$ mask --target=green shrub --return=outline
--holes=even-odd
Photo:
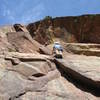
[[[53,18],[51,16],[47,16],[43,19],[46,20],[51,20]]]

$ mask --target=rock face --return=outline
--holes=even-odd
[[[100,66],[98,60],[100,60],[100,58],[98,57],[91,57],[93,56],[89,57],[85,56],[80,55],[82,56],[76,55],[69,55],[71,56],[66,56],[65,58],[61,60],[60,58],[60,60],[58,59],[55,60],[57,65],[63,69],[65,71],[70,74],[71,74],[71,76],[76,78],[80,81],[82,81],[91,86],[92,88],[92,86],[100,89],[100,79],[99,74],[100,76],[100,69],[99,71]]]
[[[99,33],[100,31],[98,27],[100,27],[100,15],[83,15],[85,16],[73,17],[67,17],[55,18],[54,21],[54,27],[57,27],[58,26],[66,28],[67,31],[68,29],[68,32],[74,34],[74,35],[78,41],[78,42],[87,43],[100,43],[100,37],[99,39],[100,34]]]
[[[45,19],[42,21],[34,23],[29,24],[27,27],[27,28],[31,34],[34,38],[36,38],[37,41],[43,44],[42,40],[43,41],[48,41],[44,38],[43,38],[45,34],[44,33],[49,33],[45,31],[48,30],[50,34],[52,34],[53,33],[55,37],[58,37],[63,39],[64,41],[69,42],[90,43],[100,43],[100,15],[83,15],[85,16],[71,17],[59,17],[52,19],[51,18],[47,20],[48,19]],[[36,33],[40,28],[42,30],[37,32],[39,33],[35,37],[34,33]],[[48,36],[53,38],[53,35]],[[46,34],[45,38],[46,37],[47,38],[48,34]],[[39,37],[39,36],[41,36],[41,41]],[[49,28],[52,30],[51,32],[49,29]],[[51,38],[48,38],[48,40],[49,39]]]
[[[31,55],[27,54],[25,55],[21,53],[20,52],[19,57],[17,53],[16,59],[20,59],[20,60],[20,62],[16,65],[11,66],[13,67],[7,66],[4,67],[6,68],[1,68],[0,66],[0,98],[3,100],[15,99],[19,97],[20,97],[21,94],[24,94],[28,92],[29,91],[42,91],[41,89],[50,81],[60,76],[60,74],[55,67],[53,62],[51,63],[48,62],[48,60],[46,61],[47,58],[43,57],[39,58],[39,57],[43,55],[41,55],[38,57],[38,62],[37,59],[34,57],[37,57],[37,55],[30,54]],[[6,56],[6,59],[9,58],[9,60],[13,58],[15,58],[14,54],[12,53],[10,54],[6,55],[3,57],[2,55],[1,59],[4,59]],[[27,61],[23,60],[24,59],[26,59],[27,57]],[[44,66],[44,71],[42,70],[43,68]],[[32,55],[33,55],[33,59],[32,60]],[[23,58],[22,60],[19,58]],[[42,58],[42,60],[40,59]]]
[[[81,43],[83,44],[79,43],[68,43],[64,44],[66,51],[72,53],[70,52],[77,54],[81,54],[89,56],[100,56],[100,44],[87,44]]]
[[[51,17],[47,17],[43,20],[39,21],[35,23],[31,23],[28,25],[14,24],[16,25],[0,27],[0,100],[100,100],[100,45],[98,44],[90,44],[93,43],[100,43],[100,32],[99,25],[100,27],[99,15],[84,15],[86,16],[72,17],[61,17],[52,19]],[[53,45],[52,43],[57,40],[60,41],[64,49],[63,54],[63,59],[58,59],[53,57],[52,53]],[[70,42],[75,42],[73,43],[68,43]]]
[[[38,44],[34,43],[34,39],[33,41],[29,33],[21,32],[16,32],[14,33],[7,33],[8,42],[13,45],[13,47],[17,50],[15,51],[22,52],[34,52],[39,49],[38,47],[40,46],[37,46],[37,44],[40,45],[37,43]],[[36,41],[35,40],[35,42],[36,42]]]
[[[87,100],[89,99],[98,100],[93,96],[90,95],[92,94],[84,93],[77,88],[72,84],[62,77],[60,77],[58,78],[53,80],[49,82],[48,83],[45,87],[46,87],[47,91],[41,92],[28,92],[24,95],[20,97],[22,99],[20,100],[25,100],[27,99],[32,100],[30,99],[39,100],[57,100],[55,99],[60,100]]]
[[[6,61],[4,62],[10,61],[13,59],[19,59],[19,63],[14,64],[12,63],[11,62],[12,66],[10,66],[0,67],[0,99],[3,100],[10,100],[8,99],[15,100],[27,100],[25,99],[32,100],[38,100],[36,99],[43,100],[48,100],[48,99],[52,100],[56,99],[65,100],[81,100],[82,97],[82,100],[89,100],[87,99],[99,100],[99,97],[97,97],[91,94],[91,92],[86,92],[81,89],[82,88],[77,88],[70,79],[71,78],[65,78],[67,77],[63,76],[62,71],[60,75],[60,71],[61,71],[58,67],[58,70],[56,66],[64,68],[63,67],[64,62],[60,62],[59,66],[57,64],[50,56],[42,55],[38,54],[24,53],[18,53],[15,52],[11,53],[6,53],[5,55],[1,55],[0,57]],[[71,58],[77,58],[70,55],[71,56],[67,56],[66,60],[65,65],[68,61],[67,59],[68,59],[74,63],[70,64],[69,63],[70,68],[74,71],[78,71],[80,70],[80,74],[83,73],[85,74],[82,74],[86,77],[88,77],[95,81],[99,80],[99,70],[98,73],[91,77],[90,75],[94,75],[94,71],[90,73],[86,72],[87,74],[84,73],[84,71],[91,71],[90,67],[87,66],[86,67],[86,69],[82,70],[82,64],[87,65],[85,64],[85,60],[90,58],[84,57],[81,58],[85,58],[80,62],[81,68],[80,66],[75,66],[77,67],[72,66],[70,65],[75,64],[78,59],[75,60]],[[100,58],[92,57],[91,58],[94,61],[97,61]],[[65,69],[64,71],[67,73],[69,72],[71,73],[72,71],[66,70],[66,65],[65,67],[64,65]],[[75,76],[76,80],[78,78],[77,73]],[[97,67],[99,66],[99,62],[98,62]],[[80,57],[78,56],[76,57],[80,59]],[[88,79],[89,80],[85,82],[87,82],[90,80]],[[3,65],[3,64],[4,63],[0,64]],[[86,61],[89,62],[88,60]],[[95,62],[95,63],[96,64],[97,62]],[[94,86],[93,88],[95,89]],[[80,67],[80,69],[78,68]],[[88,70],[87,68],[88,67]]]

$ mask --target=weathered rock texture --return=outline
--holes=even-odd
[[[14,33],[7,33],[7,36],[9,43],[13,45],[16,50],[16,51],[21,52],[34,52],[39,49],[39,44],[35,42],[37,41],[34,41],[31,37],[29,33],[21,32],[14,32],[16,33],[12,32]],[[37,45],[38,45],[38,46],[37,47]]]
[[[90,43],[100,43],[100,15],[83,15],[85,16],[73,17],[58,17],[53,19],[51,18],[42,20],[44,21],[35,22],[37,23],[32,23],[27,26],[27,28],[33,37],[38,41],[43,44],[47,41],[46,38],[49,39],[51,38],[49,37],[54,37],[50,34],[54,33],[54,36],[57,37],[62,38],[64,41],[69,42],[73,42]],[[37,33],[36,35],[35,37],[35,33]],[[43,42],[44,40],[45,42]]]
[[[4,26],[0,27],[0,54],[4,53],[5,51],[9,51],[10,49],[15,50],[11,47],[13,46],[8,42],[7,37],[7,32],[15,32],[15,30],[13,26]]]
[[[2,54],[1,59],[6,59],[5,62],[8,61],[12,60],[14,58],[18,59],[21,61],[15,65],[13,65],[13,62],[12,65],[14,66],[11,66],[0,67],[0,98],[3,100],[7,100],[12,99],[10,100],[20,97],[20,95],[27,93],[29,90],[29,92],[32,91],[36,92],[37,91],[42,91],[41,89],[50,81],[60,76],[59,70],[58,72],[53,62],[50,62],[48,61],[49,57],[45,58],[47,57],[44,55],[38,55],[40,56],[33,54],[25,54],[27,55],[20,53],[9,53],[7,56],[7,54],[3,56]],[[2,62],[1,66],[4,64]]]
[[[68,52],[77,54],[81,54],[89,56],[100,56],[100,44],[87,44],[81,43],[83,44],[79,43],[66,43],[65,45],[64,43],[65,50]]]
[[[28,25],[14,24],[16,25],[0,27],[0,100],[100,100],[100,45],[98,44],[85,44],[87,43],[100,43],[100,16],[98,15],[84,15],[86,16],[72,17],[61,17],[52,19],[51,17],[47,17],[43,20],[39,21],[35,23],[31,23]],[[63,59],[57,59],[53,57],[52,52],[53,43],[55,40],[59,40],[64,48],[63,57]],[[75,42],[73,43],[65,43],[67,42]],[[80,42],[85,43],[81,44]]]
[[[58,100],[75,100],[89,100],[87,99],[99,100],[99,97],[95,97],[97,96],[97,92],[95,95],[91,94],[92,93],[91,91],[87,92],[86,90],[82,90],[79,86],[78,89],[73,83],[70,78],[67,77],[68,75],[66,77],[62,74],[66,73],[70,73],[74,76],[76,80],[78,79],[79,81],[79,77],[78,74],[82,74],[85,78],[91,78],[95,83],[98,79],[99,82],[99,69],[98,71],[97,69],[98,73],[93,73],[97,71],[96,70],[95,67],[92,67],[92,63],[89,68],[89,66],[88,66],[90,63],[89,64],[84,61],[90,62],[89,61],[91,58],[93,62],[94,60],[95,62],[94,66],[95,65],[97,67],[99,67],[99,61],[98,64],[97,64],[97,60],[99,60],[99,57],[92,57],[87,58],[84,56],[81,58],[83,59],[78,62],[77,62],[80,57],[81,56],[77,56],[77,59],[73,59],[76,58],[76,55],[72,55],[68,56],[65,58],[66,62],[64,64],[62,59],[59,64],[59,65],[57,65],[58,63],[53,60],[50,56],[44,55],[24,53],[18,53],[15,52],[11,53],[7,53],[5,54],[0,56],[0,58],[6,62],[11,61],[12,63],[12,59],[19,59],[18,63],[15,64],[11,63],[9,63],[13,66],[9,66],[5,65],[5,67],[0,67],[0,99],[3,100],[10,100],[8,99],[15,100],[27,100],[25,99],[32,100],[49,100],[47,99],[53,100],[57,99]],[[91,80],[88,79],[84,81],[84,78],[80,79],[87,83],[88,85],[86,86],[91,85],[87,82]],[[58,70],[56,66],[60,67],[63,69],[64,67],[64,72],[58,68]],[[97,86],[98,89],[100,84],[98,83],[94,85]],[[73,70],[71,71],[66,69],[71,68]],[[78,72],[74,75],[74,71]],[[71,60],[72,64],[69,64]],[[1,63],[1,66],[3,66],[3,63]],[[83,65],[87,66],[83,68]],[[91,88],[95,90],[95,87]],[[76,61],[78,64],[75,65]],[[95,71],[91,71],[92,69],[95,70]],[[92,73],[87,73],[90,71]],[[80,64],[81,66],[77,65]]]
[[[76,55],[69,55],[69,56],[67,55],[64,59],[60,59],[59,61],[59,59],[55,59],[56,64],[60,67],[67,73],[68,73],[73,77],[77,79],[79,80],[77,81],[81,81],[92,87],[92,86],[100,89],[100,76],[99,78],[100,72],[100,63],[98,62],[100,59],[99,57],[95,57],[91,56],[90,57],[84,56],[80,55],[82,56]]]

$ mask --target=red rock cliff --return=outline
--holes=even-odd
[[[43,39],[43,41],[47,40],[46,37],[46,35],[44,33],[46,33],[46,29],[47,31],[51,25],[52,27],[52,28],[54,35],[60,37],[61,39],[61,37],[65,38],[66,42],[74,42],[78,41],[76,42],[87,43],[100,43],[100,16],[99,14],[97,15],[87,15],[72,17],[61,17],[53,18],[53,19],[51,18],[47,20],[47,18],[45,21],[45,19],[41,21],[34,23],[29,24],[27,27],[27,28],[33,37],[34,35],[34,33],[38,31],[38,35],[41,34],[43,35],[44,34]],[[40,40],[37,36],[36,40],[38,40],[40,42],[42,39]],[[41,27],[41,32],[40,30]]]

